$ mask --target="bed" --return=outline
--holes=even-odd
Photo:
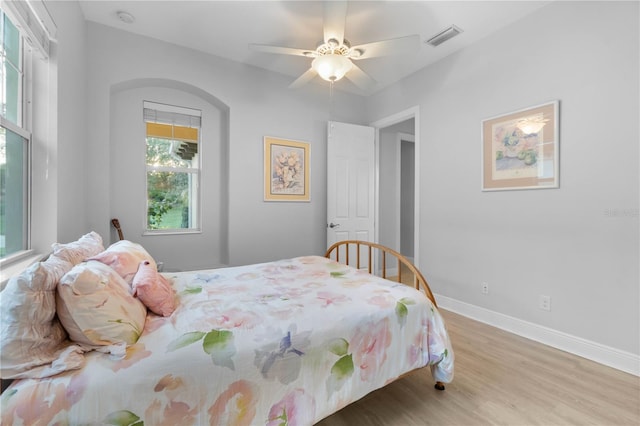
[[[144,325],[132,343],[125,345],[109,342],[100,347],[66,338],[49,364],[13,376],[18,378],[2,393],[2,425],[39,424],[194,425],[310,425],[412,371],[428,366],[439,390],[452,380],[454,357],[447,332],[430,289],[421,273],[398,253],[378,244],[347,240],[331,247],[324,256],[305,256],[258,264],[209,270],[160,274],[174,292],[175,310],[167,316],[145,311]],[[60,289],[67,280],[68,270],[56,285],[58,317],[60,313]],[[85,253],[74,267],[87,267],[95,262]],[[125,321],[108,321],[121,327]],[[398,282],[388,279],[391,273]]]

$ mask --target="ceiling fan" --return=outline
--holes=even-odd
[[[323,42],[313,50],[257,44],[249,44],[250,49],[261,52],[301,56],[313,59],[311,67],[291,84],[289,88],[297,88],[307,83],[318,75],[323,79],[331,82],[335,82],[345,77],[363,90],[371,89],[376,85],[376,81],[353,62],[381,56],[411,53],[417,51],[420,45],[419,35],[413,35],[353,46],[344,38],[347,8],[347,1],[325,1],[323,18],[324,36]]]

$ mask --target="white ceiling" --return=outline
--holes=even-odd
[[[323,39],[323,2],[303,0],[295,1],[244,1],[108,0],[79,0],[86,20],[183,46],[290,76],[292,82],[310,67],[311,58],[263,53],[249,50],[248,45],[254,43],[308,49],[314,49]],[[357,64],[379,83],[372,91],[364,92],[345,79],[336,83],[336,88],[364,95],[373,93],[471,44],[535,11],[551,1],[352,1],[348,3],[345,38],[355,45],[415,34],[420,35],[421,45],[417,54],[361,60]],[[435,48],[423,42],[452,24],[461,28],[464,33]],[[128,25],[117,18],[117,11],[126,11],[135,17],[135,21]],[[316,82],[327,84],[316,76]]]

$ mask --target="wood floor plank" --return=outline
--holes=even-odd
[[[443,393],[432,388],[434,383],[428,368],[417,371],[369,395],[318,423],[321,426],[365,425],[378,426],[469,425],[592,425],[604,426],[640,425],[640,378],[515,335],[441,309],[451,338],[455,355],[455,377]]]

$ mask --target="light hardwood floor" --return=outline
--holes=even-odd
[[[343,426],[378,425],[383,426],[469,425],[640,425],[640,378],[587,360],[441,309],[451,338],[455,356],[455,378],[445,391],[437,391],[428,369],[421,369],[369,395],[318,423],[322,426]]]

